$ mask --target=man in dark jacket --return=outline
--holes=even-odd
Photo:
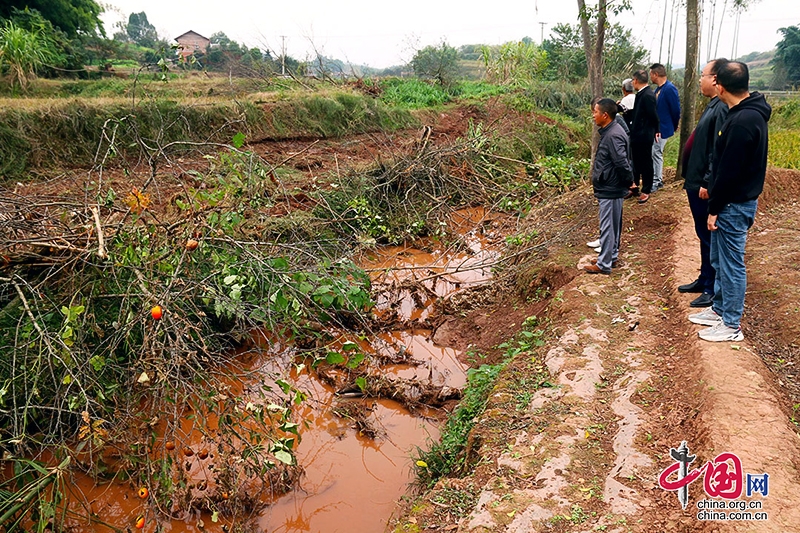
[[[691,322],[712,326],[699,332],[700,338],[714,342],[743,340],[740,322],[744,307],[746,283],[746,272],[744,260],[747,232],[754,222],[758,197],[763,189],[767,164],[768,140],[768,121],[771,115],[771,108],[761,93],[748,91],[749,75],[747,66],[740,62],[729,62],[718,69],[716,80],[719,98],[729,107],[729,114],[720,131],[715,145],[711,177],[708,188],[709,200],[707,225],[711,233],[711,261],[716,273],[715,292],[712,307],[689,317]]]
[[[717,97],[716,84],[716,75],[719,67],[726,63],[726,59],[711,60],[703,69],[700,79],[700,91],[705,96],[711,98],[704,111],[693,133],[693,143],[683,162],[684,187],[686,191],[697,237],[700,241],[700,254],[701,260],[700,275],[695,281],[678,287],[680,293],[702,293],[690,303],[690,307],[708,307],[712,305],[714,291],[715,273],[710,260],[711,232],[707,228],[708,208],[708,191],[714,145],[728,112],[728,106]]]
[[[626,197],[639,196],[639,203],[646,203],[652,190],[654,173],[652,154],[652,149],[656,135],[659,131],[659,121],[654,93],[647,83],[648,77],[644,70],[639,70],[633,73],[633,85],[637,92],[634,105],[630,141],[632,155],[635,186]],[[642,187],[640,195],[638,189],[640,178]]]
[[[600,138],[592,170],[592,182],[594,193],[599,203],[600,237],[601,250],[595,263],[583,267],[587,272],[595,274],[610,274],[612,268],[617,266],[622,226],[622,215],[623,199],[632,184],[632,172],[629,157],[629,143],[627,134],[615,119],[618,107],[615,101],[604,97],[594,105],[592,110],[593,120],[599,128]]]

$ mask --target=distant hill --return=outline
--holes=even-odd
[[[773,76],[772,67],[770,63],[776,53],[776,49],[765,52],[752,52],[736,59],[747,64],[750,72],[750,84],[751,88],[760,90],[769,89],[772,83]]]

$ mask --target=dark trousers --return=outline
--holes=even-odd
[[[615,199],[598,199],[601,251],[597,259],[597,266],[606,272],[612,270],[612,264],[618,260],[623,218],[623,198],[617,198]]]
[[[695,231],[697,236],[700,241],[700,247],[701,265],[699,279],[704,288],[704,293],[714,295],[715,271],[711,264],[710,255],[711,237],[711,233],[708,229],[707,223],[708,215],[708,201],[704,200],[699,197],[699,191],[686,190],[690,208],[694,222]]]
[[[654,174],[653,157],[652,159],[653,138],[650,142],[635,141],[631,143],[631,151],[633,167],[634,183],[638,188],[641,176],[641,193],[650,194],[652,190]]]

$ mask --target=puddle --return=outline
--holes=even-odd
[[[462,389],[466,384],[466,373],[467,367],[458,360],[459,351],[435,345],[429,336],[431,332],[427,330],[412,330],[410,331],[398,331],[379,335],[391,346],[402,347],[412,354],[415,360],[421,363],[417,365],[387,365],[382,368],[387,374],[409,380],[414,380],[431,383],[438,386],[444,386],[455,389]]]
[[[412,413],[395,400],[341,396],[309,368],[297,371],[291,345],[256,334],[250,355],[239,357],[269,385],[279,376],[307,394],[308,399],[294,409],[294,421],[302,421],[299,431],[302,438],[294,453],[303,472],[294,490],[269,502],[253,521],[259,530],[284,533],[319,532],[371,533],[384,530],[399,500],[414,480],[412,453],[438,437],[438,429],[431,411],[421,402]],[[452,225],[463,238],[458,249],[441,249],[434,240],[421,243],[423,248],[387,247],[374,250],[361,264],[372,276],[378,314],[395,313],[401,322],[425,320],[436,300],[491,279],[491,266],[500,255],[491,248],[491,241],[501,237],[492,222],[494,217],[481,207],[455,212]],[[464,388],[467,368],[459,361],[460,352],[434,344],[427,329],[402,329],[382,332],[373,337],[359,340],[360,348],[395,362],[373,367],[371,371],[384,380],[437,387],[439,398]],[[103,522],[131,531],[138,515],[146,515],[145,531],[192,532],[224,532],[244,523],[250,516],[213,521],[210,513],[196,511],[170,520],[155,516],[132,484],[114,483],[95,485],[89,478],[72,473],[73,508],[79,512],[89,510]],[[185,469],[191,494],[219,492],[215,484],[215,461],[224,462],[225,457],[215,457],[211,441],[216,419],[192,420],[185,416],[175,434],[164,435],[154,453],[163,453],[166,441],[175,440],[175,450],[169,452]],[[369,439],[348,417],[334,414],[350,407],[359,409],[375,436]],[[223,380],[219,389],[235,395],[261,384]],[[75,520],[69,522],[75,531],[93,531],[101,526]]]
[[[365,255],[362,265],[370,274],[374,284],[379,287],[376,308],[377,313],[392,313],[402,321],[423,320],[428,317],[432,304],[438,298],[449,296],[458,291],[487,282],[492,277],[491,268],[500,256],[500,252],[492,248],[491,244],[499,238],[498,230],[492,229],[499,216],[491,214],[482,208],[472,208],[454,212],[452,225],[461,236],[461,241],[449,248],[442,248],[440,243],[431,239],[421,240],[416,248],[405,246],[388,246],[377,249]]]
[[[432,424],[412,415],[397,403],[389,400],[370,401],[373,418],[386,435],[375,440],[357,436],[355,431],[341,427],[341,420],[330,414],[318,415],[311,428],[303,432],[303,440],[296,451],[298,461],[306,471],[298,489],[280,499],[266,510],[259,523],[264,531],[291,532],[382,531],[397,502],[413,479],[410,457],[416,446],[422,446],[428,438],[438,439],[438,432]]]

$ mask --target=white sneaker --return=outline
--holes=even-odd
[[[600,252],[601,254],[601,247],[599,246],[594,248],[594,251],[599,254]]]
[[[740,327],[736,328],[728,327],[721,321],[709,328],[700,331],[698,334],[701,339],[712,342],[742,341],[744,337]]]
[[[688,316],[689,321],[696,324],[710,326],[715,326],[722,323],[722,317],[715,312],[711,306],[701,312],[694,314]]]
[[[596,248],[600,247],[600,240],[598,239],[596,240],[590,241],[586,243],[588,247],[592,248]]]

